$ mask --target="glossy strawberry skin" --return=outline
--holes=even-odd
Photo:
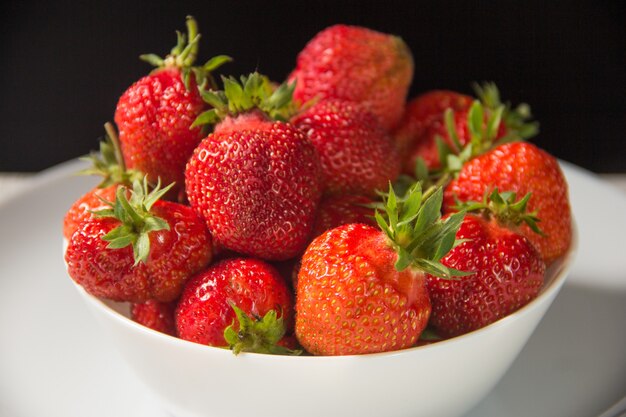
[[[176,336],[176,328],[174,318],[174,313],[176,305],[176,302],[160,302],[153,300],[149,300],[143,303],[132,303],[130,312],[132,320],[149,328],[172,336]]]
[[[69,240],[76,230],[80,228],[85,221],[93,216],[91,212],[109,208],[101,199],[111,202],[115,201],[118,185],[113,185],[103,188],[94,188],[75,201],[65,214],[63,222],[63,235],[66,240]]]
[[[532,144],[525,142],[517,142],[500,146],[466,163],[457,177],[446,187],[444,197],[444,212],[451,212],[455,203],[455,196],[462,201],[481,201],[485,193],[496,187],[501,191],[515,191],[520,198],[530,192],[532,193],[527,208],[528,212],[537,212],[537,217],[541,220],[538,224],[545,236],[535,233],[525,224],[520,226],[519,231],[537,247],[548,265],[567,251],[571,244],[572,234],[572,222],[567,183],[556,158]]]
[[[147,174],[152,182],[156,183],[159,177],[163,184],[177,183],[177,189],[182,189],[184,182],[184,174],[185,164],[204,135],[200,127],[190,128],[193,122],[207,107],[198,92],[195,82],[191,81],[189,91],[184,85],[180,70],[175,68],[156,70],[156,71],[140,79],[125,91],[118,101],[114,118],[119,130],[119,137],[124,158],[128,168],[137,169]]]
[[[153,214],[164,219],[169,224],[170,230],[161,230],[150,233],[150,252],[146,263],[141,262],[134,266],[133,249],[129,246],[119,249],[109,249],[105,247],[109,244],[101,238],[121,223],[114,218],[92,218],[85,221],[80,229],[73,234],[69,242],[65,257],[69,275],[88,292],[95,296],[119,301],[144,302],[153,299],[157,301],[168,302],[178,298],[186,280],[204,267],[211,261],[212,253],[211,237],[204,223],[189,207],[165,201],[157,201],[152,208]]]
[[[410,50],[400,38],[357,26],[335,25],[320,32],[308,42],[297,58],[296,67],[288,79],[297,81],[294,98],[303,103],[315,98],[334,98],[363,103],[379,118],[382,125],[388,130],[397,125],[402,115],[407,94],[413,73],[413,61]]]
[[[410,174],[414,172],[416,161],[418,157],[422,158],[429,170],[438,169],[441,165],[436,138],[439,137],[452,149],[457,149],[449,133],[444,120],[443,113],[438,117],[433,118],[425,128],[422,134],[413,145],[409,152],[409,158],[404,168],[405,173]],[[454,111],[453,120],[454,130],[461,146],[467,145],[471,140],[471,136],[468,124],[468,109]],[[507,133],[507,128],[502,122],[498,128],[495,140],[504,137]],[[487,116],[485,113],[485,123],[487,123]]]
[[[216,126],[215,130],[196,149],[186,168],[186,191],[191,205],[200,216],[204,217],[211,233],[219,244],[225,248],[240,253],[269,260],[284,260],[294,257],[303,251],[312,228],[316,209],[321,195],[321,186],[319,176],[319,160],[314,147],[300,130],[287,123],[269,121],[259,113],[251,113],[232,119],[228,118]]]
[[[433,90],[422,94],[409,101],[406,106],[401,122],[395,130],[393,134],[395,142],[402,155],[423,135],[430,124],[436,120],[441,118],[444,112],[449,108],[455,112],[464,111],[470,108],[473,98],[453,91],[445,90]]]
[[[537,296],[544,283],[545,265],[540,254],[530,241],[521,235],[475,215],[467,214],[457,234],[457,239],[469,239],[452,250],[441,260],[444,265],[463,271],[474,273],[454,280],[448,280],[428,275],[427,284],[432,306],[430,324],[440,336],[451,337],[463,334],[483,327],[519,309]]]
[[[390,181],[394,181],[399,173],[398,154],[390,136],[374,116],[362,105],[342,100],[329,100],[320,102],[296,117],[291,121],[293,125],[304,131],[317,150],[320,158],[325,193],[332,194],[354,193],[359,194],[374,195],[376,190],[385,189]]]
[[[175,316],[177,329],[180,338],[201,344],[222,347],[227,345],[224,336],[224,330],[233,323],[238,326],[235,313],[230,303],[233,303],[251,317],[262,317],[271,310],[277,311],[283,318],[288,335],[293,330],[293,302],[286,283],[276,270],[266,262],[250,258],[232,258],[219,261],[194,277],[188,282],[178,304]]]
[[[374,202],[374,201],[368,197],[354,194],[342,194],[344,195],[327,196],[322,199],[318,208],[312,235],[313,239],[326,231],[350,223],[361,223],[376,226],[376,222],[374,218],[374,209],[365,206]]]
[[[316,355],[338,355],[361,354],[395,350],[413,346],[428,322],[431,308],[425,284],[425,274],[408,269],[398,273],[394,267],[398,254],[388,245],[386,236],[378,228],[361,224],[349,224],[331,230],[316,238],[307,249],[303,257],[298,279],[296,294],[296,336],[306,350]]]

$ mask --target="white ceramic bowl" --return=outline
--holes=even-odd
[[[513,362],[542,318],[563,285],[574,259],[576,244],[575,238],[572,247],[567,255],[549,268],[545,286],[537,298],[516,312],[486,327],[462,336],[433,344],[394,352],[356,356],[328,357],[290,357],[243,353],[237,357],[227,350],[196,344],[162,334],[139,325],[128,318],[128,307],[124,304],[101,300],[88,294],[80,287],[75,286],[102,326],[118,347],[129,366],[170,413],[177,417],[344,417],[348,416],[371,417],[446,417],[459,416],[469,411],[491,391]]]

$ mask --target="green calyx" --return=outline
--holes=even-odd
[[[130,185],[136,180],[143,178],[143,174],[140,171],[126,168],[123,156],[121,151],[118,137],[114,127],[111,123],[105,123],[105,129],[106,133],[104,140],[100,141],[99,152],[91,152],[89,156],[80,159],[86,161],[91,162],[91,167],[78,172],[79,175],[98,175],[104,178],[97,187],[104,188],[115,184]]]
[[[472,103],[467,115],[467,125],[470,137],[465,145],[461,144],[456,128],[453,109],[448,108],[444,114],[444,120],[449,137],[452,143],[452,147],[440,137],[436,137],[435,139],[442,168],[435,176],[439,176],[444,173],[455,174],[459,172],[465,163],[471,159],[484,153],[504,143],[501,139],[497,139],[498,130],[501,122],[504,106],[500,106],[493,110],[487,109],[477,100]]]
[[[527,213],[527,204],[531,197],[532,193],[528,193],[522,198],[518,200],[515,192],[499,192],[498,188],[494,188],[491,193],[486,191],[481,202],[474,201],[462,202],[457,200],[455,208],[467,212],[473,212],[478,213],[489,219],[495,218],[498,223],[507,228],[515,228],[525,223],[537,234],[544,235],[537,224],[540,220],[537,216],[536,212]]]
[[[485,107],[494,110],[504,105],[502,116],[503,122],[507,128],[507,142],[525,140],[537,135],[539,131],[539,123],[535,121],[530,121],[532,117],[530,106],[524,102],[513,108],[510,102],[502,104],[499,91],[494,82],[485,82],[481,85],[474,82],[473,88],[477,96],[481,101]]]
[[[153,190],[149,192],[149,186],[146,176],[142,181],[133,181],[133,188],[130,192],[130,199],[127,198],[127,187],[118,187],[116,194],[116,200],[113,202],[103,201],[112,208],[93,212],[97,217],[114,218],[120,221],[121,225],[104,235],[102,239],[109,242],[107,249],[118,249],[132,245],[135,263],[146,262],[150,251],[150,245],[149,234],[154,231],[170,229],[169,224],[163,219],[152,214],[150,208],[175,184],[173,183],[160,190],[160,181]]]
[[[462,223],[465,213],[461,211],[453,214],[442,221],[441,212],[441,207],[443,199],[443,192],[441,187],[433,187],[423,192],[421,183],[417,182],[411,186],[404,197],[399,198],[390,183],[389,193],[382,195],[384,215],[377,209],[375,213],[376,221],[389,240],[390,244],[398,253],[398,259],[395,266],[399,272],[409,267],[414,268],[436,276],[449,279],[455,276],[467,275],[466,273],[445,266],[440,261],[449,251],[462,242],[456,239],[456,234]]]
[[[298,355],[302,352],[298,350],[292,350],[277,344],[285,334],[285,328],[282,317],[278,317],[276,310],[271,310],[262,317],[258,317],[252,318],[239,308],[235,304],[231,303],[239,325],[239,329],[235,331],[234,322],[224,330],[224,338],[235,355],[244,352],[249,352],[269,354],[290,355]]]
[[[207,85],[216,88],[215,80],[210,73],[226,63],[232,61],[231,57],[224,55],[219,55],[209,59],[203,66],[193,66],[197,57],[201,35],[198,32],[198,28],[196,20],[192,16],[187,16],[186,22],[187,30],[187,35],[177,31],[177,44],[173,47],[168,55],[164,58],[154,54],[148,54],[140,55],[140,59],[149,63],[158,69],[169,68],[178,68],[181,70],[184,83],[188,91],[191,87],[190,80],[193,73],[197,85],[205,87]]]
[[[295,87],[295,83],[284,83],[277,87],[265,76],[256,72],[246,76],[241,76],[239,81],[233,77],[222,77],[224,90],[216,91],[200,91],[204,101],[211,105],[212,109],[200,114],[191,127],[208,124],[215,124],[229,116],[234,116],[258,109],[274,120],[287,121],[296,111],[296,106],[293,100],[293,94]]]

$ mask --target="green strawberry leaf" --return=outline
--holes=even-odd
[[[465,213],[461,212],[441,220],[441,207],[443,199],[443,191],[441,186],[432,187],[422,192],[422,183],[418,182],[412,185],[403,197],[398,197],[392,185],[389,186],[389,192],[383,195],[383,209],[375,205],[376,210],[374,216],[380,228],[389,240],[390,244],[399,255],[394,266],[399,272],[409,267],[421,270],[439,276],[448,277],[454,275],[460,275],[455,271],[451,271],[439,262],[457,243],[456,234],[462,222]]]
[[[141,262],[145,263],[149,255],[150,249],[149,234],[154,231],[171,229],[169,225],[164,219],[153,215],[150,211],[155,203],[173,186],[173,183],[161,190],[160,181],[150,193],[147,177],[144,177],[143,182],[134,181],[132,192],[125,186],[118,187],[116,194],[116,200],[112,202],[105,202],[113,208],[93,212],[98,217],[111,217],[119,220],[120,225],[104,235],[102,239],[108,242],[107,248],[118,249],[132,245],[135,265]],[[130,199],[127,198],[127,193],[130,193]]]
[[[271,310],[266,313],[264,317],[254,319],[249,316],[241,309],[231,302],[230,304],[235,313],[238,324],[238,330],[235,329],[235,321],[224,330],[224,338],[232,351],[236,355],[242,352],[250,352],[270,354],[293,355],[300,355],[302,352],[298,350],[291,350],[276,344],[282,339],[285,334],[285,329],[282,317],[278,317],[276,310]]]

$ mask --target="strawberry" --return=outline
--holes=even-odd
[[[354,223],[361,223],[376,226],[376,222],[374,218],[374,209],[369,207],[375,202],[368,197],[352,194],[343,194],[345,195],[328,196],[324,197],[321,201],[318,209],[313,230],[312,236],[316,237],[329,230],[345,224]]]
[[[422,136],[429,125],[436,120],[440,119],[445,111],[449,108],[456,113],[468,109],[474,100],[472,97],[452,91],[446,90],[433,90],[422,94],[411,100],[407,104],[401,121],[393,133],[394,139],[401,155],[408,151],[417,140]]]
[[[414,136],[408,159],[405,163],[404,172],[411,175],[415,170],[418,158],[424,161],[427,169],[431,170],[456,171],[460,164],[503,143],[524,140],[536,135],[539,124],[530,121],[530,108],[525,102],[513,109],[509,103],[501,103],[498,88],[494,84],[486,83],[482,86],[474,86],[480,101],[467,102],[469,96],[455,96],[450,92],[451,97],[441,99],[441,106],[448,102],[451,106],[442,110],[439,114],[431,113],[426,123],[422,125],[418,124],[419,136]],[[404,130],[396,133],[396,141],[403,140],[402,134],[410,133],[410,123]],[[449,154],[461,156],[460,161],[451,164],[447,159]],[[438,93],[446,97],[445,91]],[[438,92],[432,93],[436,98]]]
[[[291,124],[271,119],[282,118],[291,104],[292,86],[284,84],[274,90],[267,78],[255,73],[241,79],[241,86],[236,80],[224,78],[225,92],[204,92],[204,98],[211,102],[214,108],[199,117],[197,123],[220,121],[209,136],[203,140],[194,152],[186,167],[186,190],[191,207],[204,218],[214,238],[224,248],[240,253],[269,260],[286,260],[301,253],[308,241],[321,192],[318,154],[304,133]]]
[[[531,242],[525,237],[503,226],[496,221],[488,221],[484,217],[471,214],[467,214],[455,238],[465,241],[450,251],[440,262],[448,267],[473,272],[456,280],[445,280],[431,275],[427,276],[427,285],[432,305],[430,324],[440,336],[449,337],[460,335],[488,325],[520,308],[537,296],[544,282],[545,266],[540,254]]]
[[[527,206],[541,221],[542,235],[536,233],[526,224],[520,225],[519,232],[525,236],[536,246],[548,265],[567,251],[571,244],[572,232],[572,220],[566,180],[555,157],[531,144],[524,142],[516,142],[502,145],[469,161],[461,168],[457,178],[453,179],[445,189],[444,209],[446,212],[453,211],[457,201],[478,201],[495,188],[514,192],[518,195],[532,194]]]
[[[65,256],[68,272],[72,279],[92,295],[119,301],[144,302],[150,299],[165,302],[172,301],[180,295],[183,285],[188,278],[206,266],[211,260],[211,237],[202,220],[189,207],[176,203],[158,200],[169,188],[157,188],[148,194],[146,178],[143,183],[135,182],[129,200],[125,186],[118,188],[115,202],[110,203],[110,208],[85,221],[69,240]]]
[[[176,306],[176,302],[160,302],[153,300],[149,300],[143,303],[132,303],[130,312],[132,320],[149,328],[169,335],[176,336],[176,330],[174,318],[174,311]]]
[[[104,177],[99,185],[85,194],[75,201],[65,214],[63,222],[63,235],[66,240],[70,239],[72,235],[81,225],[87,219],[92,217],[92,212],[107,208],[105,201],[111,201],[115,199],[116,192],[119,185],[129,185],[143,176],[139,171],[126,169],[113,126],[108,122],[105,126],[107,133],[104,140],[100,142],[100,154],[92,153],[89,158],[83,158],[92,162],[92,167],[79,172],[79,174],[90,175],[98,175]]]
[[[313,240],[303,255],[296,290],[296,336],[303,347],[314,355],[338,355],[372,353],[406,348],[414,345],[428,322],[431,306],[426,286],[426,274],[431,273],[448,277],[459,272],[447,268],[438,262],[455,244],[454,237],[463,217],[462,213],[448,217],[446,221],[439,221],[443,189],[437,188],[423,194],[418,182],[403,199],[398,199],[391,188],[385,203],[386,219],[377,211],[376,218],[380,228],[362,224],[349,224],[330,230]]]
[[[317,150],[320,157],[323,181],[326,193],[333,194],[352,193],[374,195],[376,190],[386,188],[389,181],[394,181],[399,174],[398,155],[390,136],[374,116],[362,105],[342,100],[327,99],[317,104],[292,119],[291,123],[305,132]]]
[[[178,305],[175,316],[178,334],[183,339],[197,343],[220,347],[230,346],[236,354],[242,351],[262,353],[289,353],[286,349],[276,344],[293,328],[293,303],[286,283],[276,270],[266,262],[251,258],[231,258],[220,261],[194,277],[187,283]],[[286,345],[291,345],[287,340]]]
[[[164,184],[177,183],[171,194],[176,196],[176,190],[180,190],[184,182],[184,167],[194,149],[205,135],[201,128],[191,126],[196,117],[208,108],[200,96],[197,85],[214,84],[210,72],[231,58],[223,56],[214,57],[201,67],[192,67],[198,51],[199,36],[195,19],[187,17],[188,36],[178,34],[178,42],[169,55],[164,59],[152,54],[142,55],[142,59],[156,66],[156,69],[130,86],[120,97],[116,107],[114,119],[118,127],[123,154],[128,166],[146,173],[152,183],[156,183],[159,178]]]
[[[441,168],[442,163],[446,165],[445,159],[448,153],[456,154],[461,153],[464,147],[470,143],[474,146],[471,157],[481,152],[495,142],[505,137],[507,132],[504,124],[500,123],[501,112],[491,115],[475,100],[470,108],[456,112],[447,109],[442,116],[431,121],[421,136],[414,144],[404,171],[410,174],[415,169],[418,157],[424,161],[427,168],[432,171]],[[447,150],[442,150],[442,146],[446,146]],[[480,148],[478,144],[484,144]]]
[[[358,26],[335,25],[325,29],[312,38],[298,55],[295,68],[288,79],[297,82],[294,98],[303,103],[313,99],[334,98],[363,103],[379,118],[383,127],[389,130],[396,126],[401,119],[409,86],[413,75],[413,60],[410,50],[400,38]]]

